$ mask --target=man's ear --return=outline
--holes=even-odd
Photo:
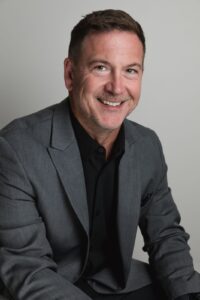
[[[68,58],[67,57],[64,61],[64,75],[65,85],[68,90],[68,92],[72,91],[73,85],[73,81],[72,66],[72,61]]]

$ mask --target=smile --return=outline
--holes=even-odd
[[[97,99],[97,100],[106,105],[114,107],[119,106],[124,102],[113,102],[105,100],[98,98]]]

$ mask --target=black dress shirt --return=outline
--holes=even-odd
[[[117,253],[116,249],[117,245],[116,230],[116,214],[118,191],[118,168],[120,159],[124,152],[125,144],[124,127],[122,126],[115,142],[110,156],[108,160],[106,160],[106,150],[94,140],[89,135],[80,124],[71,111],[71,118],[72,124],[78,144],[81,156],[85,178],[86,189],[87,193],[88,206],[90,226],[90,247],[88,261],[84,276],[85,278],[99,271],[103,267],[108,266],[112,268],[117,266],[114,262],[117,258]]]

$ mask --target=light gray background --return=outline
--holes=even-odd
[[[200,271],[200,241],[199,237],[200,225],[200,173],[200,121],[199,117],[200,107],[200,0],[108,0],[95,1],[91,0],[75,0],[71,1],[63,0],[0,0],[0,128],[15,118],[38,110],[53,103],[61,101],[66,95],[63,78],[63,61],[67,53],[67,48],[71,29],[82,16],[93,10],[109,8],[122,9],[127,11],[141,23],[146,34],[147,50],[142,96],[139,106],[130,118],[156,130],[162,142],[169,169],[169,181],[176,202],[182,215],[182,224],[191,235],[190,244],[196,269]],[[134,253],[135,257],[146,260],[146,255],[141,251],[142,241],[139,233]]]

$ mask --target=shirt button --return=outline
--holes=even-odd
[[[99,147],[98,149],[98,153],[103,154],[105,153],[105,149],[103,147]]]

